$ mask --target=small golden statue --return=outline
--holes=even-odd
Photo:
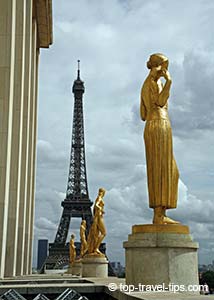
[[[88,247],[87,248],[86,233],[86,220],[82,220],[80,228],[80,234],[81,248],[80,253],[81,251],[81,257],[83,257],[87,251]]]
[[[172,134],[170,122],[168,114],[168,106],[167,102],[169,97],[171,84],[172,81],[168,69],[169,62],[167,57],[159,52],[150,56],[147,66],[150,71],[142,87],[141,94],[141,99],[140,112],[142,120],[146,122],[144,133],[147,167],[147,175],[149,198],[149,206],[154,209],[154,213],[153,224],[174,224],[179,223],[166,216],[166,209],[176,208],[177,204],[177,197],[179,173],[173,154]],[[165,84],[162,83],[161,78],[165,78]]]
[[[95,202],[93,212],[93,222],[90,229],[87,242],[88,246],[88,253],[89,255],[93,255],[106,256],[100,252],[99,247],[103,240],[106,235],[106,230],[103,218],[104,212],[104,202],[103,198],[105,194],[105,189],[101,188],[100,188],[98,192],[98,195]]]
[[[74,243],[75,237],[75,235],[73,234],[71,234],[71,237],[69,245],[69,250],[70,260],[70,264],[73,265],[76,259],[76,247]]]

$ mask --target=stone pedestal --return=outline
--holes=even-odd
[[[67,274],[70,274],[78,276],[82,276],[82,260],[77,260],[79,261],[75,261],[74,264],[71,265],[70,263],[69,267],[67,271]]]
[[[129,286],[131,284],[137,287],[141,284],[146,285],[157,285],[165,283],[166,287],[170,284],[183,285],[186,287],[189,285],[198,285],[198,262],[197,255],[198,243],[193,242],[192,238],[189,233],[189,229],[187,226],[179,225],[134,225],[132,228],[132,234],[129,235],[128,240],[123,244],[126,254],[126,282]]]
[[[106,258],[107,257],[91,255],[86,255],[82,260],[82,277],[95,277],[104,278],[108,277],[108,262]]]

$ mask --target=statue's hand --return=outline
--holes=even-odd
[[[170,80],[171,82],[171,77],[169,71],[165,69],[163,70],[162,71],[162,78],[163,76],[166,80]]]

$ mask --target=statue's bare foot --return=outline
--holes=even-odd
[[[180,222],[174,220],[166,216],[164,216],[163,220],[163,224],[179,224]]]
[[[162,224],[179,224],[180,222],[174,220],[166,216],[165,213],[166,209],[162,207],[157,207],[155,208],[154,209],[154,213],[153,224],[161,225]]]

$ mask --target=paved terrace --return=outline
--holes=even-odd
[[[165,292],[140,292],[124,293],[117,289],[116,291],[110,291],[108,287],[109,283],[114,283],[119,287],[120,284],[125,284],[125,280],[120,278],[111,277],[105,278],[80,278],[66,274],[56,275],[34,275],[12,278],[8,278],[0,281],[0,296],[10,289],[14,289],[27,298],[31,299],[41,293],[52,299],[54,294],[56,297],[62,293],[65,289],[70,288],[75,290],[79,293],[85,295],[91,299],[107,300],[111,300],[115,299],[120,300],[135,300],[139,299],[146,300],[154,299],[159,300],[189,300],[214,299],[214,296],[210,295],[202,295]]]

